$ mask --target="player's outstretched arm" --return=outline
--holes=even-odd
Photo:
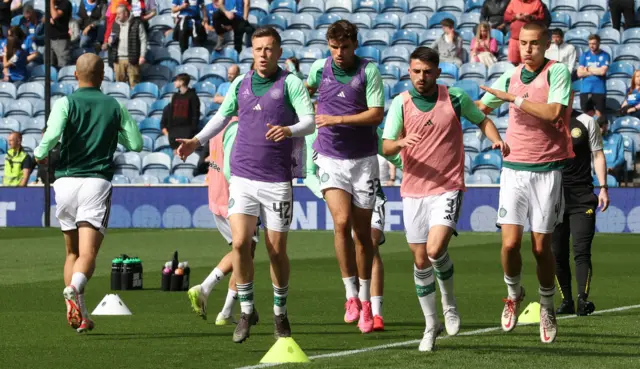
[[[59,141],[68,121],[68,109],[69,105],[67,97],[64,97],[55,102],[47,122],[47,128],[41,141],[37,148],[34,151],[35,158],[38,163],[42,163],[46,161],[49,152]]]
[[[516,97],[515,95],[484,86],[480,86],[480,88],[493,95],[504,102],[513,103],[527,113],[541,120],[552,123],[556,122],[563,113],[565,108],[566,107],[559,103],[535,103],[525,99]]]
[[[121,125],[120,129],[118,133],[118,142],[124,146],[130,151],[140,152],[143,147],[143,141],[142,136],[139,130],[138,125],[135,119],[131,117],[128,111],[124,105],[120,105],[121,109]]]

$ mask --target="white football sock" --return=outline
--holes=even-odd
[[[84,273],[79,272],[75,272],[72,276],[71,284],[69,284],[75,288],[78,294],[82,294],[84,292],[84,288],[88,281],[87,278]]]
[[[543,307],[553,309],[554,305],[554,296],[556,289],[555,284],[553,287],[549,288],[544,288],[546,287],[539,286],[540,301],[540,305]]]
[[[383,316],[383,296],[371,296],[372,310],[373,315],[375,316],[377,315],[381,317]]]
[[[353,277],[342,278],[345,288],[346,294],[346,298],[347,300],[351,298],[357,298],[358,296],[358,287],[357,280],[355,276],[351,276]]]
[[[513,276],[515,277],[510,277],[505,274],[504,276],[504,280],[507,285],[508,291],[508,298],[514,300],[520,297],[521,291],[520,280],[521,282],[521,275]]]
[[[424,315],[427,328],[432,328],[437,324],[436,307],[435,279],[433,275],[433,268],[429,267],[421,270],[414,265],[414,279],[416,290],[422,310]]]
[[[253,285],[253,281],[245,284],[238,284],[237,282],[238,296],[240,301],[241,309],[242,313],[249,314],[253,313],[254,307],[254,300]]]
[[[368,301],[370,301],[370,289],[371,279],[367,280],[359,279],[359,289],[358,296],[361,302]]]
[[[454,294],[454,286],[453,279],[454,267],[447,251],[437,259],[429,258],[433,266],[440,290],[443,309],[456,306],[456,302]]]
[[[224,279],[225,275],[220,269],[216,268],[205,278],[201,285],[201,290],[205,297],[208,297],[210,293],[217,284]]]
[[[233,309],[238,299],[238,295],[237,291],[230,289],[229,288],[227,295],[225,302],[225,303],[221,312],[225,317],[229,317],[232,315]]]

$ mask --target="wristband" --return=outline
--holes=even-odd
[[[514,101],[514,105],[515,105],[519,108],[521,108],[521,106],[524,101],[525,100],[521,97],[516,97]]]

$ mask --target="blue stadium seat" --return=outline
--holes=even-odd
[[[239,62],[242,63],[249,63],[253,62],[253,57],[252,48],[248,47],[245,47],[241,52],[239,56]]]
[[[409,12],[413,13],[418,12],[423,12],[434,13],[437,7],[436,0],[409,0]]]
[[[196,176],[191,179],[191,184],[205,184],[207,180],[207,175],[203,174],[201,174]]]
[[[216,92],[216,87],[213,83],[205,81],[206,82],[200,82],[196,83],[193,87],[194,88],[196,93],[199,97],[212,98],[215,96]]]
[[[567,30],[571,28],[571,16],[568,14],[564,12],[552,12],[551,15],[551,21],[550,28],[559,28],[566,32]]]
[[[480,12],[483,6],[484,1],[482,0],[466,0],[465,3],[465,11],[466,13],[475,12]]]
[[[384,0],[381,11],[382,13],[393,12],[408,13],[409,11],[409,5],[407,0]]]
[[[454,82],[453,87],[457,87],[462,89],[470,96],[473,101],[476,101],[480,99],[480,89],[478,83],[477,83],[473,80],[461,80],[461,81]]]
[[[164,45],[164,35],[163,33],[158,31],[154,31],[149,33],[147,42],[149,47],[163,47]],[[108,52],[107,55],[108,57]]]
[[[153,56],[153,64],[158,64],[169,67],[171,70],[181,64],[182,58],[181,50],[174,47],[162,48],[151,47],[150,52]]]
[[[114,174],[114,175],[111,181],[112,184],[121,184],[119,185],[125,184],[129,184],[131,183],[128,177],[121,174]]]
[[[580,0],[579,5],[579,12],[591,11],[596,13],[600,17],[602,17],[608,8],[607,0]]]
[[[555,12],[559,11],[572,12],[578,12],[579,8],[578,0],[553,0],[551,1],[551,5],[549,8],[550,11]]]
[[[408,48],[404,46],[392,46],[382,51],[381,58],[381,62],[384,63],[393,61],[397,61],[409,63],[410,53]]]
[[[152,137],[143,134],[142,136],[143,142],[143,146],[142,151],[147,152],[151,152],[153,151],[153,147],[154,141]]]
[[[31,70],[29,81],[44,81],[45,79],[45,66],[43,65],[38,65]],[[52,66],[50,70],[51,79],[52,83],[58,80],[58,73],[55,67]]]
[[[458,30],[467,29],[473,32],[474,31],[476,26],[480,23],[480,13],[472,12],[474,13],[464,13],[460,16],[460,20],[458,26]]]
[[[352,23],[357,26],[359,30],[370,29],[372,28],[372,19],[370,15],[366,13],[355,13],[349,15],[348,20]]]
[[[157,152],[163,152],[163,150],[167,150],[172,153],[172,150],[170,146],[169,140],[167,136],[161,135],[156,140],[154,144],[154,151]]]
[[[296,50],[296,56],[300,62],[312,62],[325,57],[325,53],[319,48],[315,47],[307,47]]]
[[[17,91],[17,99],[24,99],[28,101],[33,105],[38,101],[44,99],[45,93],[45,89],[43,84],[36,82],[28,82],[20,85]]]
[[[8,149],[8,145],[7,140],[3,137],[0,136],[0,154],[3,155],[7,153]]]
[[[139,125],[139,129],[141,133],[150,137],[155,140],[159,136],[162,134],[161,128],[160,119],[154,118],[147,118],[142,120]],[[150,146],[153,150],[153,141]]]
[[[190,76],[191,80],[194,81],[198,81],[199,77],[199,73],[198,69],[195,65],[185,64],[186,65],[181,65],[175,68],[174,71],[173,80],[178,75],[184,73]]]
[[[354,0],[354,13],[372,13],[376,14],[380,12],[380,4],[378,0]]]
[[[399,80],[400,78],[400,70],[397,66],[391,65],[380,64],[379,66],[378,64],[378,69],[384,81],[386,79],[393,80]]]
[[[138,176],[142,167],[142,162],[140,157],[137,153],[133,152],[125,152],[115,157],[114,160],[115,173],[131,178]]]
[[[316,19],[316,28],[319,29],[326,29],[332,24],[337,21],[342,19],[341,15],[335,14],[325,13],[321,15]]]
[[[101,88],[102,92],[117,99],[121,99],[124,101],[129,100],[131,96],[130,91],[130,87],[128,83],[120,82],[103,82]]]
[[[607,95],[615,95],[619,96],[627,98],[626,97],[628,88],[625,82],[619,79],[609,79],[606,81],[606,85]]]
[[[327,45],[326,33],[326,29],[320,29],[318,30],[309,32],[307,35],[307,42],[306,46]]]
[[[4,119],[0,119],[0,135],[7,135],[13,132],[21,132],[21,129],[20,124],[16,119],[12,118],[2,118]]]
[[[250,12],[257,15],[258,19],[269,14],[269,2],[266,0],[254,0],[250,1]]]
[[[211,56],[209,52],[206,48],[202,47],[189,47],[182,55],[182,64],[211,64]]]
[[[161,152],[155,152],[147,155],[143,158],[142,163],[142,173],[144,174],[153,175],[162,178],[168,177],[170,173],[171,163],[171,157]]]
[[[491,177],[490,178],[487,174],[481,173],[476,173],[478,174],[473,174],[469,176],[465,179],[466,183],[466,184],[473,185],[489,185],[494,183]]]
[[[443,33],[442,29],[440,28],[435,28],[433,29],[429,29],[418,33],[419,39],[419,46],[425,46],[429,47],[433,42],[439,38],[440,38]]]
[[[461,119],[461,124],[463,133],[472,132],[476,133],[476,135],[478,130],[479,130],[478,126],[472,123],[465,118],[463,116]]]
[[[607,73],[607,78],[617,78],[628,79],[632,77],[634,70],[634,66],[627,62],[613,62],[609,67]]]
[[[599,15],[594,12],[590,11],[585,11],[578,13],[572,17],[572,23],[571,27],[574,28],[581,28],[579,29],[587,30],[591,33],[596,33],[599,27],[600,21]]]
[[[617,45],[620,44],[621,38],[620,32],[618,30],[611,28],[603,28],[605,29],[600,29],[597,34],[600,36],[601,40],[601,44],[613,45]]]
[[[459,78],[459,72],[458,67],[454,64],[445,62],[441,62],[439,66],[441,70],[440,78],[444,80],[448,80],[452,83],[458,80]]]
[[[463,134],[463,142],[465,152],[471,153],[470,154],[473,159],[480,151],[480,147],[481,143],[475,131],[471,131]]]
[[[624,154],[626,167],[626,171],[636,171],[636,165],[635,161],[636,155],[636,150],[635,143],[632,137],[626,136],[623,135]]]
[[[226,81],[227,77],[227,68],[223,65],[215,64],[205,66],[200,69],[200,77],[199,81],[202,82],[207,81],[212,83],[217,86]]]
[[[172,184],[176,185],[181,184],[188,184],[190,183],[189,178],[183,176],[175,175],[169,175],[165,177],[164,178],[163,183],[168,184]]]
[[[13,103],[5,106],[5,117],[14,117],[18,116],[33,117],[33,105],[29,101],[23,100],[18,100]]]
[[[351,1],[337,0],[325,0],[325,11],[328,13],[336,12],[340,12],[353,13],[353,4]]]
[[[76,81],[75,74],[74,76],[75,70],[75,65],[71,65],[73,66],[68,66],[61,68],[58,74],[58,80],[59,82],[70,81]]]
[[[305,34],[303,31],[294,29],[294,30],[290,29],[281,33],[282,39],[282,46],[297,46],[301,47],[305,46],[306,42]]]
[[[295,53],[292,50],[292,48],[285,47],[281,47],[282,51],[282,53],[279,59],[279,63],[283,64],[286,60],[290,58],[295,57]]]
[[[132,181],[133,184],[146,184],[148,185],[157,184],[161,183],[157,176],[147,175],[137,175],[139,176],[134,177]]]
[[[393,86],[391,96],[392,94],[392,99],[393,98],[403,92],[409,90],[413,87],[410,81],[400,81]]]
[[[214,63],[238,63],[239,59],[238,53],[235,49],[226,47],[218,51],[214,51],[211,55],[211,61]],[[209,64],[211,63],[206,63]]]
[[[407,29],[422,30],[426,28],[428,22],[428,18],[425,14],[419,13],[411,13],[403,15],[401,19],[400,26],[403,29]]]
[[[296,2],[289,0],[275,0],[270,3],[269,8],[269,13],[297,13],[296,6]]]
[[[636,152],[640,151],[640,119],[634,117],[628,116],[616,118],[611,127],[611,131],[621,134],[624,137],[630,137],[635,144],[635,150]]]
[[[298,4],[298,11],[301,13],[311,13],[320,14],[324,13],[325,8],[323,0],[300,0]]]
[[[507,134],[506,133],[506,131],[508,127],[508,116],[504,116],[493,119],[494,124],[498,130],[501,135]],[[502,104],[505,105],[508,107],[508,104]]]
[[[617,62],[622,61],[640,61],[640,45],[632,44],[626,44],[620,46],[614,50],[614,54],[612,56],[613,61]]]
[[[485,65],[481,63],[467,63],[462,65],[459,71],[460,79],[464,80],[466,79],[470,80],[475,81],[478,85],[483,84],[486,79],[487,75],[487,69]]]
[[[151,82],[159,86],[162,86],[171,81],[172,77],[171,71],[168,67],[161,65],[151,65],[143,69],[142,72],[143,80],[146,81]]]
[[[161,14],[154,17],[149,20],[149,32],[157,31],[164,32],[174,28],[174,20],[171,14]]]
[[[35,134],[41,136],[44,129],[45,125],[44,117],[37,117],[39,118],[34,118],[28,121],[21,125],[21,130],[22,134]]]
[[[400,27],[400,19],[398,15],[393,13],[381,13],[383,14],[378,14],[375,18],[373,22],[373,29],[390,29],[395,30]]]
[[[436,13],[429,19],[428,26],[429,29],[434,28],[443,28],[440,24],[441,21],[448,18],[454,21],[454,28],[457,28],[457,19],[455,15],[449,12],[441,11],[439,11]]]
[[[564,38],[565,42],[572,44],[577,47],[580,46],[588,46],[588,36],[590,35],[590,31],[584,29],[578,28],[573,28],[566,32]]]
[[[465,52],[470,46],[470,44],[472,40],[475,36],[474,32],[470,29],[466,28],[462,29],[461,28],[458,32],[459,36],[462,38],[463,42],[463,48]]]
[[[126,103],[126,107],[132,117],[138,121],[141,121],[148,116],[148,105],[145,101],[139,100],[130,100]]]
[[[159,90],[158,86],[152,83],[148,82],[143,82],[136,85],[131,92],[131,99],[140,99],[144,101],[149,105],[156,101],[159,97]]]
[[[376,48],[371,46],[364,46],[357,49],[356,48],[355,54],[360,57],[374,62],[376,63],[380,63],[381,54],[379,49]]]
[[[260,27],[264,27],[269,26],[273,27],[281,31],[287,29],[287,19],[283,16],[279,14],[270,14],[260,19],[259,24]]]
[[[161,119],[164,107],[169,104],[169,100],[167,99],[161,99],[163,100],[158,100],[151,105],[149,111],[149,118]]]
[[[22,147],[24,148],[25,152],[33,156],[33,152],[38,145],[38,139],[40,138],[39,136],[25,135],[22,138]]]
[[[173,157],[171,172],[175,175],[183,176],[189,178],[193,178],[193,174],[198,165],[200,160],[200,156],[194,152],[186,158],[184,162],[177,156]]]
[[[212,116],[219,110],[220,104],[213,102],[214,103],[207,104],[205,113],[208,118]],[[208,122],[204,122],[205,124]]]
[[[115,80],[115,75],[114,71],[110,66],[106,65],[104,67],[104,79],[102,80],[107,81],[114,82]]]
[[[414,46],[414,47],[418,45],[418,39],[419,41],[418,34],[414,31],[404,29],[406,30],[399,30],[394,33],[391,39],[391,45],[403,45]]]
[[[288,23],[288,29],[308,29],[312,30],[315,29],[315,19],[313,14],[309,13],[299,13],[301,14],[296,14],[291,17]]]
[[[163,86],[161,91],[160,92],[160,99],[170,99],[177,91],[173,83],[167,83],[167,84]]]
[[[365,32],[362,38],[361,46],[380,46],[378,45],[388,46],[391,42],[391,38],[388,32],[381,30],[370,30]]]
[[[448,12],[452,14],[457,16],[464,12],[464,0],[437,0],[437,7],[436,12],[439,13],[444,12]],[[455,21],[455,18],[451,18],[451,19]]]
[[[631,28],[625,30],[622,35],[622,42],[623,44],[634,43],[640,43],[640,28]]]
[[[472,162],[471,169],[472,173],[477,174],[486,174],[491,178],[493,183],[497,183],[497,179],[500,175],[500,170],[502,166],[502,157],[498,150],[492,150],[490,151],[486,151],[476,155]]]

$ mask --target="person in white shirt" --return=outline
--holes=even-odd
[[[561,29],[557,28],[551,31],[552,37],[550,47],[545,53],[545,58],[552,60],[558,61],[568,66],[569,72],[573,72],[575,67],[577,54],[574,46],[564,42],[564,33]]]

